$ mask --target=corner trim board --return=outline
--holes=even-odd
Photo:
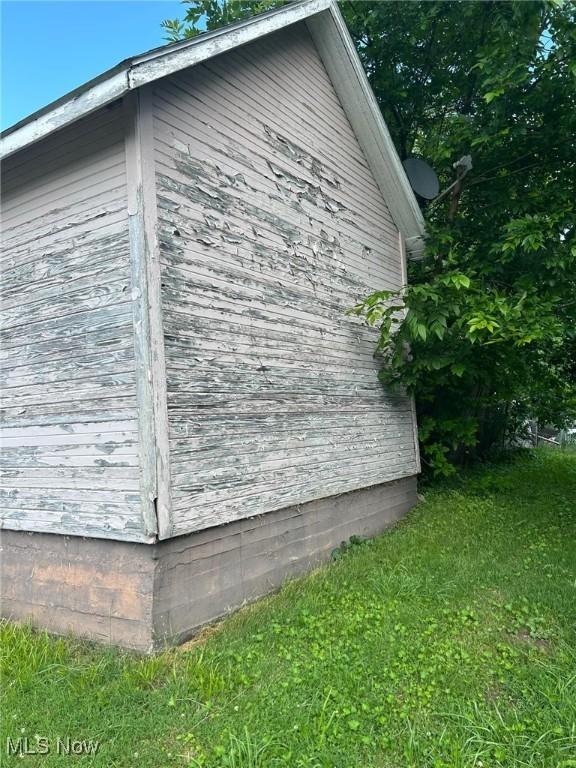
[[[126,142],[127,200],[131,264],[135,355],[137,389],[142,511],[145,534],[166,538],[171,535],[170,487],[167,404],[163,331],[160,296],[161,286],[153,148],[151,95],[149,89],[144,88],[126,97]]]

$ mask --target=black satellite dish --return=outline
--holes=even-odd
[[[423,160],[416,158],[408,158],[402,163],[413,191],[420,197],[426,200],[433,200],[439,193],[440,187],[438,178],[434,170]]]

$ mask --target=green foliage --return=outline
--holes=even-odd
[[[416,395],[423,455],[436,472],[449,472],[453,461],[478,456],[516,436],[528,417],[559,426],[576,415],[575,359],[576,345],[576,247],[574,215],[576,108],[576,29],[573,4],[540,2],[482,3],[453,2],[375,3],[343,3],[345,15],[401,157],[423,156],[437,169],[444,189],[454,181],[453,163],[468,153],[473,157],[473,170],[445,197],[427,208],[429,236],[425,258],[409,265],[409,288],[396,294],[376,293],[354,309],[382,330],[378,352],[384,356],[382,379],[388,384],[398,384]]]
[[[170,41],[175,41],[196,36],[202,32],[216,29],[285,4],[288,0],[184,0],[187,7],[184,19],[163,20],[162,26],[167,34],[166,38]]]
[[[367,539],[353,534],[348,541],[342,541],[339,547],[335,548],[331,553],[331,559],[335,562],[351,551],[355,551],[358,547],[371,546],[374,541],[371,539]]]
[[[0,623],[2,665],[0,742],[4,747],[7,736],[72,736],[101,741],[97,755],[87,761],[93,768],[333,768],[383,768],[481,768],[568,768],[576,753],[576,676],[574,575],[576,571],[576,452],[540,450],[504,465],[469,470],[433,486],[407,520],[369,543],[354,537],[345,548],[345,555],[305,578],[288,583],[279,593],[248,607],[192,643],[149,657],[115,651]],[[68,763],[54,751],[48,755],[6,758],[6,764],[56,768]]]
[[[559,426],[576,417],[576,247],[574,209],[576,182],[576,24],[574,3],[539,0],[507,2],[350,2],[340,5],[401,158],[422,156],[437,170],[443,189],[457,181],[450,193],[426,209],[429,235],[425,257],[409,265],[409,287],[402,292],[376,292],[353,310],[381,329],[378,353],[383,356],[382,381],[416,394],[423,458],[438,473],[450,472],[453,463],[483,455],[519,434],[528,417]],[[282,3],[271,0],[262,3],[192,0],[183,23],[173,29],[175,35],[196,34],[204,22],[208,29]],[[474,169],[458,181],[453,164],[470,153]]]

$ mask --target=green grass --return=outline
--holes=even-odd
[[[567,768],[576,764],[576,453],[543,450],[510,464],[476,470],[442,486],[425,491],[426,498],[402,524],[372,542],[351,546],[336,561],[229,619],[198,643],[151,657],[140,657],[6,625],[1,630],[3,657],[3,756],[6,764],[60,766],[75,762],[83,765],[164,768],[175,766],[388,768],[505,767]],[[6,735],[89,738],[102,742],[96,757],[44,756],[5,759]]]

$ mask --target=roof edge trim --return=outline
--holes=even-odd
[[[4,158],[107,105],[135,89],[301,21],[305,21],[327,71],[396,225],[405,238],[407,252],[412,257],[418,257],[424,249],[425,225],[424,220],[349,32],[335,0],[300,0],[266,13],[200,36],[159,48],[129,59],[27,118],[0,136],[0,158]]]
[[[25,123],[14,131],[2,136],[0,140],[0,158],[2,159],[49,135],[59,129],[122,97],[128,90],[128,70],[124,69],[84,90],[75,91],[71,97],[60,103],[52,109]]]
[[[73,91],[2,133],[0,140],[0,158],[4,158],[124,96],[128,91],[200,62],[327,10],[333,0],[302,0],[275,10],[183,42],[159,48],[144,54],[130,58],[116,67]]]
[[[198,44],[194,46],[194,37],[191,45],[179,47],[169,50],[162,49],[135,58],[129,72],[130,88],[136,88],[194,65],[291,25],[327,10],[332,4],[332,0],[303,0],[286,6],[282,6],[269,14],[254,16],[237,25],[219,30],[197,39]]]

